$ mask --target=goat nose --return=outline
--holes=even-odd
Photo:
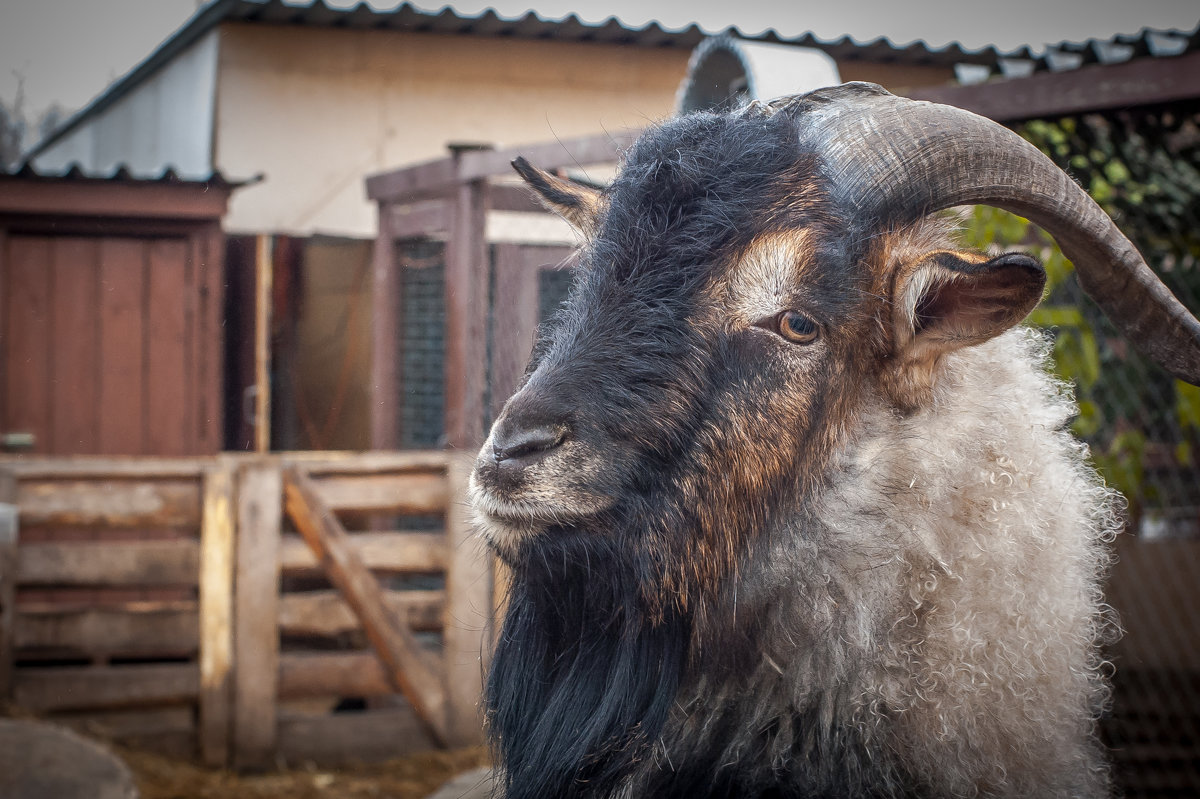
[[[566,434],[566,427],[558,425],[539,425],[526,428],[509,429],[504,426],[496,430],[493,436],[493,454],[497,463],[512,462],[512,465],[526,466],[535,463],[562,444]]]

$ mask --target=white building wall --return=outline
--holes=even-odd
[[[61,171],[76,162],[86,170],[105,174],[125,164],[136,174],[157,177],[167,166],[187,178],[205,178],[213,171],[212,147],[219,41],[218,32],[214,30],[183,51],[155,73],[91,119],[68,133],[33,159],[38,170]]]
[[[479,142],[504,147],[641,127],[670,115],[677,86],[685,73],[687,50],[556,41],[538,41],[386,31],[343,30],[228,23],[222,26],[215,161],[225,175],[265,174],[264,182],[234,192],[224,226],[232,232],[272,231],[373,237],[377,226],[375,206],[364,197],[366,175],[447,155],[448,142]]]

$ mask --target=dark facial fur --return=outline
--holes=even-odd
[[[507,797],[610,795],[637,763],[648,757],[680,689],[702,661],[707,673],[745,668],[731,653],[754,650],[723,645],[754,634],[756,607],[734,607],[739,573],[763,550],[776,507],[791,505],[832,445],[851,378],[835,355],[855,338],[831,336],[804,350],[769,331],[731,323],[722,309],[731,264],[762,236],[802,229],[822,232],[806,250],[810,277],[804,288],[779,299],[781,311],[796,304],[821,310],[818,322],[830,330],[855,317],[862,289],[855,284],[843,235],[828,226],[819,189],[787,118],[751,115],[738,118],[703,115],[676,121],[638,141],[604,200],[598,235],[588,245],[568,304],[539,341],[525,386],[504,411],[507,418],[554,417],[571,430],[560,468],[549,480],[585,499],[611,498],[598,513],[539,525],[518,543],[502,542],[498,550],[514,569],[510,607],[488,684],[488,723],[504,764]],[[517,497],[534,478],[481,463],[476,477],[483,486]]]

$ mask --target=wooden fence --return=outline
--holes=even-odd
[[[7,524],[0,508],[0,697],[18,708],[94,728],[115,738],[200,756],[207,764],[254,768],[279,762],[372,760],[439,746],[465,745],[480,742],[479,696],[493,605],[491,569],[465,518],[464,486],[470,460],[444,451],[358,454],[316,453],[176,459],[0,459],[0,501],[17,507],[18,524]]]

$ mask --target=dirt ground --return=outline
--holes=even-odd
[[[488,763],[488,753],[483,747],[445,752],[429,752],[376,764],[366,764],[335,769],[299,769],[253,775],[240,775],[227,771],[205,769],[193,764],[115,745],[112,749],[125,761],[134,773],[142,799],[335,799],[423,799],[456,774]]]

